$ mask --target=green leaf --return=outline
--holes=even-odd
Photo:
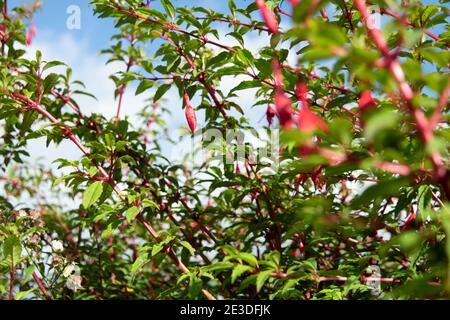
[[[239,276],[248,271],[252,270],[254,269],[250,266],[246,265],[240,265],[240,264],[233,268],[233,269],[231,277],[231,283],[233,284]]]
[[[367,139],[372,140],[378,133],[387,129],[394,128],[398,123],[400,116],[398,112],[391,110],[380,110],[369,119],[367,123],[365,131],[365,135]]]
[[[201,291],[202,287],[202,282],[194,273],[190,273],[190,279],[189,283],[188,292],[190,298],[193,299],[198,297]]]
[[[136,260],[133,264],[131,268],[131,277],[132,281],[133,281],[136,275],[143,266],[150,261],[148,254],[145,254],[138,256]]]
[[[151,255],[154,256],[156,255],[163,249],[164,245],[163,243],[158,243],[154,245],[153,244]]]
[[[58,83],[60,75],[53,73],[51,73],[42,81],[43,85],[43,93],[49,93]]]
[[[271,271],[270,270],[268,271],[263,271],[258,274],[256,281],[256,286],[257,292],[259,292],[263,286],[270,276]]]
[[[398,179],[392,180],[388,180],[380,182],[375,185],[371,186],[364,191],[363,194],[356,198],[352,202],[352,207],[356,209],[360,209],[364,206],[369,204],[373,200],[379,198],[387,198],[387,197],[399,194],[401,192],[401,188],[409,185],[409,179],[403,177]]]
[[[175,9],[170,0],[161,0],[161,4],[162,4],[165,10],[171,17],[173,20],[175,17]]]
[[[237,255],[239,259],[240,259],[246,262],[254,267],[258,266],[258,262],[256,257],[252,254],[244,252],[239,252]]]
[[[3,253],[5,257],[6,258],[11,257],[15,263],[19,262],[21,256],[22,246],[19,239],[16,236],[12,235],[5,240],[3,246]]]
[[[103,191],[103,184],[101,181],[97,181],[88,186],[88,187],[84,193],[83,195],[82,204],[85,209],[87,209],[93,205],[100,197]]]
[[[154,103],[155,102],[159,101],[164,94],[171,88],[171,85],[169,84],[162,84],[157,90],[153,98]]]
[[[189,242],[185,241],[180,241],[179,244],[186,248],[190,253],[193,257],[195,254],[195,250]]]
[[[125,215],[128,223],[132,222],[136,217],[139,213],[140,212],[140,208],[133,206],[126,211]]]
[[[154,82],[149,80],[144,80],[142,81],[141,81],[136,90],[135,95],[138,95],[142,93],[153,86]]]
[[[43,67],[42,72],[43,72],[48,69],[58,66],[66,66],[66,64],[60,61],[53,61],[46,63],[47,64]]]
[[[257,87],[261,87],[261,83],[260,81],[252,80],[246,80],[248,81],[243,81],[237,86],[232,89],[229,94],[231,94],[237,91],[249,89]]]
[[[418,211],[419,213],[423,213],[425,214],[431,202],[432,196],[432,192],[429,186],[425,185],[421,185],[419,188],[418,193]]]
[[[24,291],[20,292],[15,295],[14,298],[16,300],[22,300],[24,297],[33,292],[37,290],[34,288],[26,291]]]

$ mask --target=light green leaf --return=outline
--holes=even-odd
[[[126,211],[125,215],[128,223],[132,222],[136,217],[139,213],[140,212],[140,208],[133,206]]]
[[[271,271],[263,271],[259,273],[256,280],[256,286],[257,292],[259,292],[263,286],[264,284],[270,276]]]
[[[233,284],[239,276],[248,271],[254,269],[250,266],[246,265],[240,265],[240,264],[235,267],[234,268],[232,272],[231,279],[231,283]]]
[[[133,264],[131,268],[131,275],[132,281],[133,281],[137,273],[144,265],[150,261],[150,260],[147,254],[142,254],[144,255],[140,255]]]
[[[24,297],[33,292],[37,289],[34,288],[26,291],[23,291],[18,293],[14,296],[15,300],[22,300]]]
[[[180,241],[179,244],[186,248],[190,253],[193,257],[195,254],[195,250],[189,242],[185,241]]]
[[[83,196],[82,204],[85,209],[87,209],[93,205],[100,197],[103,191],[103,184],[101,181],[97,181],[88,186],[88,187],[84,193]]]

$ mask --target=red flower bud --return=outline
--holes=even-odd
[[[298,100],[301,101],[302,105],[304,106],[308,106],[308,98],[307,100],[308,89],[306,84],[302,82],[299,82],[296,86],[295,90]]]
[[[275,118],[276,112],[272,107],[272,106],[269,105],[267,110],[266,113],[266,118],[269,125],[270,127],[272,124],[273,120],[274,116]]]
[[[376,107],[376,103],[372,96],[370,91],[363,91],[360,95],[358,106],[361,113],[363,113],[367,111]]]
[[[275,57],[272,62],[272,66],[274,75],[275,83],[274,83],[276,88],[283,87],[283,76],[281,71],[281,67],[279,62]]]
[[[277,19],[275,15],[269,8],[266,4],[264,0],[256,0],[256,4],[260,10],[264,21],[267,27],[271,33],[278,33],[278,23]]]
[[[329,130],[325,122],[318,116],[308,107],[303,106],[300,110],[299,114],[299,118],[298,120],[300,131],[307,133],[312,132],[320,128],[321,130],[325,131]]]
[[[278,113],[279,120],[282,127],[286,129],[292,128],[294,126],[294,122],[292,116],[293,112],[292,107],[292,103],[290,99],[285,95],[282,89],[277,89],[275,95],[274,102],[276,106]]]
[[[305,250],[303,242],[300,240],[299,239],[298,246],[299,244],[299,249],[302,257],[303,255],[304,257],[305,251]]]
[[[241,171],[238,163],[236,163],[235,173],[236,175],[240,175],[241,173]]]
[[[326,131],[328,130],[326,123],[310,109],[307,97],[308,89],[305,83],[302,82],[297,84],[296,89],[296,94],[298,98],[302,102],[302,107],[299,112],[298,122],[300,131],[307,133],[312,132],[320,128],[321,130]]]
[[[186,105],[185,114],[188,124],[192,132],[193,133],[194,133],[197,125],[197,121],[195,111],[190,102],[189,97],[187,93],[186,94],[185,92],[183,97]]]

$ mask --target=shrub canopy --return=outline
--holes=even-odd
[[[1,128],[0,151],[0,297],[6,299],[182,299],[365,299],[388,298],[450,298],[450,216],[448,96],[449,38],[446,1],[293,1],[228,1],[228,11],[219,13],[207,7],[176,7],[176,1],[96,0],[89,2],[99,19],[114,19],[116,32],[109,47],[101,52],[112,62],[123,64],[120,71],[110,75],[116,86],[116,117],[108,118],[76,102],[80,95],[91,94],[63,62],[47,60],[38,50],[30,60],[25,54],[37,30],[31,19],[41,3],[14,7],[1,0],[0,115]],[[29,141],[40,138],[57,145],[67,140],[80,151],[79,159],[53,159],[58,168],[47,163],[29,163]],[[196,148],[208,151],[208,160],[187,154],[183,161],[171,161],[163,149],[176,148],[195,137],[201,142]],[[146,97],[136,122],[125,116],[127,90]],[[271,163],[251,141],[241,139],[240,133],[255,139],[263,135],[276,138]],[[172,121],[186,117],[182,140],[171,139]],[[222,133],[223,139],[208,141],[206,132]],[[249,44],[257,39],[258,51]],[[227,132],[239,133],[226,140]]]

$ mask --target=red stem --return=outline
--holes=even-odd
[[[37,272],[33,272],[33,277],[35,280],[40,290],[44,295],[46,299],[47,300],[51,300],[51,299],[45,287],[40,279],[36,273]]]
[[[118,10],[120,12],[122,12],[132,16],[138,19],[146,21],[162,26],[166,30],[175,31],[183,34],[188,35],[201,41],[205,44],[210,44],[224,49],[236,53],[237,51],[233,48],[208,39],[204,36],[200,36],[188,31],[186,31],[172,24],[165,23],[154,19],[145,17],[141,15],[136,12],[127,10],[119,6],[111,5],[111,8]]]
[[[394,12],[387,9],[381,8],[380,11],[381,14],[385,14],[395,18],[396,19],[402,23],[406,25],[408,25],[415,28],[419,28],[417,26],[408,19],[402,16],[401,16]],[[422,29],[423,32],[427,35],[433,39],[437,41],[441,41],[441,38],[433,34],[433,33],[426,29]],[[447,47],[450,47],[450,45],[447,44]]]
[[[428,144],[433,139],[433,129],[431,121],[427,119],[425,113],[419,108],[415,108],[412,102],[414,95],[412,88],[406,80],[405,75],[398,60],[390,54],[390,51],[386,41],[383,36],[381,31],[373,24],[370,13],[364,0],[355,0],[354,4],[355,4],[361,15],[363,21],[366,25],[370,36],[381,53],[385,61],[385,66],[391,74],[399,87],[400,94],[406,105],[410,113],[413,115],[419,135],[424,144]],[[431,155],[430,158],[433,164],[436,180],[442,183],[445,193],[449,192],[448,187],[445,182],[446,170],[445,166],[438,152],[434,151]],[[446,197],[450,196],[448,193]]]
[[[118,89],[119,93],[119,98],[116,115],[116,119],[118,119],[120,115],[122,105],[123,101],[123,98],[127,84],[124,84]],[[133,63],[131,56],[130,56],[127,64],[126,71],[127,72],[130,70]]]

